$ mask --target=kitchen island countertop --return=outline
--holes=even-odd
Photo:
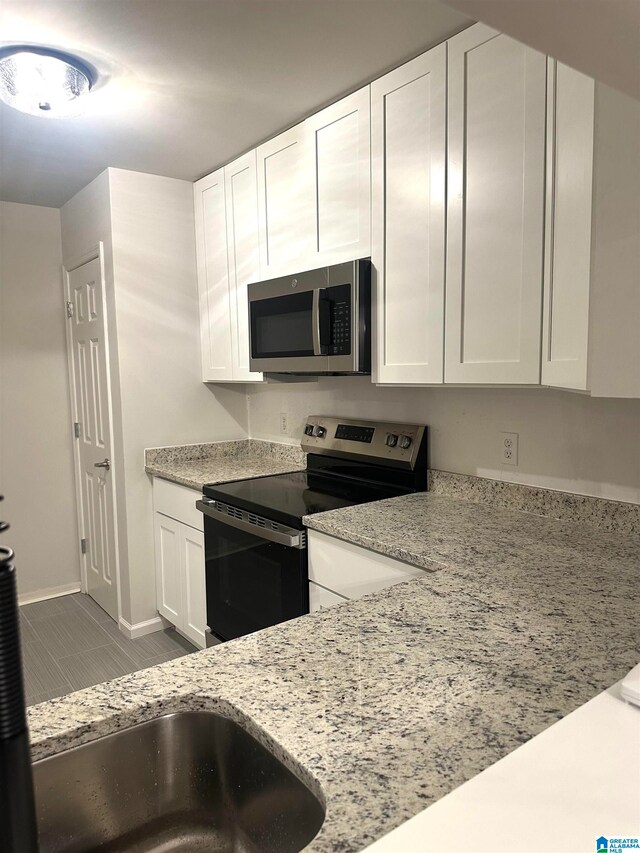
[[[621,678],[638,660],[637,604],[640,539],[425,494],[417,512],[405,517],[410,550],[423,535],[430,537],[428,557],[436,571],[362,599],[312,614],[237,640],[28,709],[34,758],[42,757],[131,724],[182,708],[216,708],[245,724],[323,796],[327,809],[325,824],[307,850],[334,853],[359,850],[457,787]],[[432,520],[431,532],[417,530],[411,520],[426,513]]]

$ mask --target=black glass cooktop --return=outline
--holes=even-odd
[[[206,496],[293,527],[302,528],[301,520],[306,515],[373,501],[405,494],[408,490],[391,484],[358,482],[320,474],[309,471],[304,471],[244,480],[217,485],[206,485],[203,490]]]

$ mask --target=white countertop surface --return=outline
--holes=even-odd
[[[367,848],[367,853],[560,853],[589,853],[596,850],[596,838],[640,837],[640,709],[623,701],[620,696],[620,685],[616,684],[576,710]]]

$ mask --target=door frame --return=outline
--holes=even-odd
[[[90,261],[98,260],[102,287],[102,307],[104,334],[104,349],[107,366],[111,365],[109,341],[109,325],[107,309],[105,264],[104,257],[104,243],[100,242],[62,266],[63,288],[63,304],[67,355],[69,402],[72,428],[71,435],[73,446],[75,501],[78,530],[77,547],[81,570],[81,592],[86,593],[88,588],[87,573],[87,554],[82,552],[81,541],[85,536],[85,524],[79,442],[75,437],[73,425],[78,421],[77,399],[71,326],[71,318],[67,316],[66,305],[71,296],[69,274]],[[122,617],[118,513],[117,497],[119,480],[117,465],[111,464],[114,528],[114,567],[117,591],[117,615],[119,624]],[[114,456],[115,440],[111,375],[111,371],[107,368],[107,406],[112,448],[111,455]]]

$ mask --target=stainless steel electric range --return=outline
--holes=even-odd
[[[308,455],[306,471],[248,479],[204,487],[202,499],[196,503],[204,517],[207,618],[210,643],[233,639],[304,614],[309,611],[309,598],[306,533],[302,520],[306,515],[401,495],[427,489],[427,427],[411,424],[365,421],[312,415],[305,424],[301,445]]]

